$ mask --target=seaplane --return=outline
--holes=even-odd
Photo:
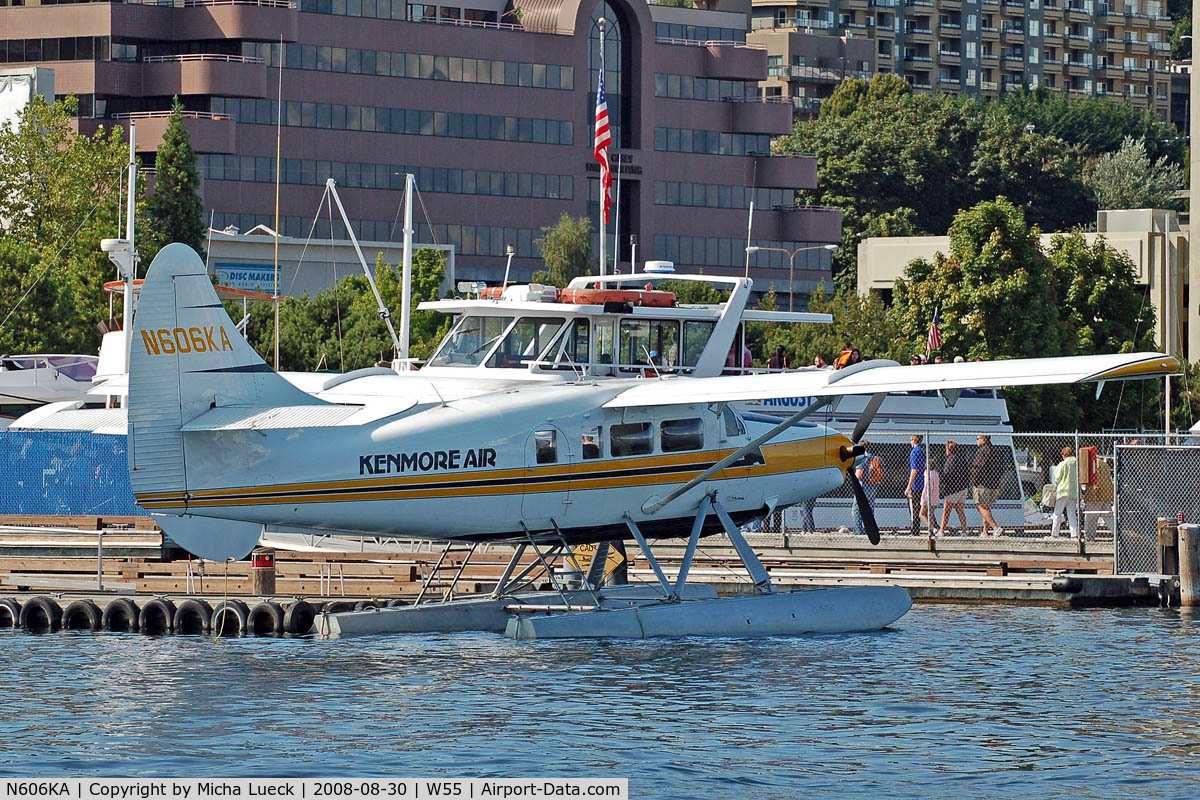
[[[446,397],[432,378],[420,389],[418,376],[376,375],[371,382],[334,383],[319,393],[305,392],[274,371],[240,335],[217,298],[201,258],[184,244],[171,244],[158,253],[147,274],[133,326],[129,376],[129,469],[135,496],[177,543],[204,559],[240,559],[256,545],[264,528],[334,531],[343,536],[386,536],[468,543],[503,542],[519,546],[494,594],[502,596],[512,570],[527,546],[544,562],[543,549],[634,539],[657,577],[657,595],[649,602],[605,602],[597,585],[584,586],[596,600],[586,610],[549,608],[512,616],[508,633],[518,638],[685,635],[757,635],[874,630],[893,623],[912,606],[907,592],[895,586],[778,591],[738,526],[850,482],[873,542],[880,538],[869,504],[851,469],[872,416],[889,391],[930,391],[949,395],[970,388],[1146,379],[1177,371],[1174,357],[1150,353],[911,366],[876,359],[841,370],[700,377],[647,371],[636,377],[500,384],[494,391]],[[692,597],[685,581],[700,538],[720,534],[730,537],[758,592],[737,598]],[[805,419],[851,394],[871,397],[850,436]],[[781,419],[738,411],[738,404],[755,398],[811,396],[813,402]],[[652,541],[678,537],[689,543],[675,581],[670,581],[653,555]]]

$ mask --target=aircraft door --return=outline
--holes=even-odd
[[[527,439],[525,451],[524,486],[522,496],[522,519],[532,531],[552,529],[551,519],[560,526],[564,526],[564,519],[571,507],[570,487],[572,460],[571,442],[562,430],[551,424],[544,424],[536,429]]]

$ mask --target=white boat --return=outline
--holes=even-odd
[[[6,427],[11,420],[37,406],[54,402],[82,400],[92,387],[99,357],[87,355],[37,354],[6,355],[0,356],[0,428]]]
[[[829,315],[748,309],[752,285],[745,279],[656,273],[578,278],[565,291],[537,284],[487,288],[472,285],[476,296],[422,303],[418,308],[453,315],[455,324],[421,369],[408,369],[409,364],[368,368],[344,374],[284,373],[295,386],[323,399],[346,403],[396,392],[395,373],[405,376],[412,391],[403,402],[442,402],[494,391],[498,385],[643,377],[684,373],[703,377],[760,369],[727,366],[729,352],[742,352],[745,323],[828,324]],[[868,432],[873,450],[884,461],[886,478],[877,489],[876,514],[881,527],[908,528],[910,516],[903,490],[907,477],[909,434],[922,433],[936,449],[955,436],[970,458],[976,432],[990,433],[994,446],[1008,450],[1005,485],[994,511],[1001,526],[1021,525],[1023,512],[1006,404],[1001,393],[963,391],[951,407],[939,395],[897,394],[887,396]],[[118,398],[127,391],[125,374],[106,367],[110,362],[102,357],[97,386],[90,398],[48,405],[17,420],[13,429],[71,430],[123,434],[126,413]],[[664,292],[644,288],[668,280],[716,285],[730,293],[723,304],[680,305]],[[816,500],[816,526],[823,530],[851,526],[852,495],[846,486]],[[847,433],[855,427],[869,397],[845,397],[834,410],[817,411],[804,424],[825,424]],[[740,403],[742,412],[786,416],[811,402],[807,398]],[[119,352],[124,365],[124,334],[115,332],[106,336],[104,352]],[[788,529],[799,529],[798,509],[787,510]],[[979,525],[977,514],[968,503],[970,524]]]

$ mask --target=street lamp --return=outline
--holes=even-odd
[[[837,249],[839,245],[831,244],[808,246],[790,250],[785,248],[771,247],[749,246],[745,249],[748,255],[761,251],[771,251],[784,253],[789,256],[789,312],[793,311],[794,291],[794,257],[801,252],[821,249],[832,251]]]

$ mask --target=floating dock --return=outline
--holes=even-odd
[[[82,627],[162,633],[216,629],[225,635],[303,633],[305,619],[322,611],[326,636],[358,634],[355,608],[373,611],[372,632],[419,630],[502,630],[511,616],[502,602],[488,599],[513,551],[507,546],[480,547],[466,564],[467,547],[450,549],[443,558],[441,546],[425,542],[391,542],[375,551],[275,550],[272,592],[255,592],[254,569],[248,561],[225,564],[188,559],[145,518],[0,518],[0,600],[9,600],[0,611],[0,627],[21,625],[21,608],[41,597],[25,616],[34,628]],[[1170,602],[1175,584],[1160,576],[1113,576],[1112,540],[1080,541],[1065,539],[1002,537],[928,537],[885,533],[879,547],[853,535],[792,535],[760,533],[746,535],[779,591],[833,587],[902,587],[917,602],[1002,603],[1064,606],[1155,605]],[[724,596],[749,595],[756,592],[728,538],[711,537],[702,541],[687,579],[697,592]],[[675,579],[687,542],[667,540],[655,543],[655,553],[667,579]],[[636,591],[653,594],[655,578],[648,563],[630,550],[629,578]],[[546,593],[548,607],[561,604],[561,595],[544,575],[525,590]],[[476,595],[474,602],[436,611],[440,601]],[[66,614],[72,603],[92,604],[100,619],[77,608]],[[419,615],[411,606],[425,588]],[[520,563],[533,564],[531,554]]]

